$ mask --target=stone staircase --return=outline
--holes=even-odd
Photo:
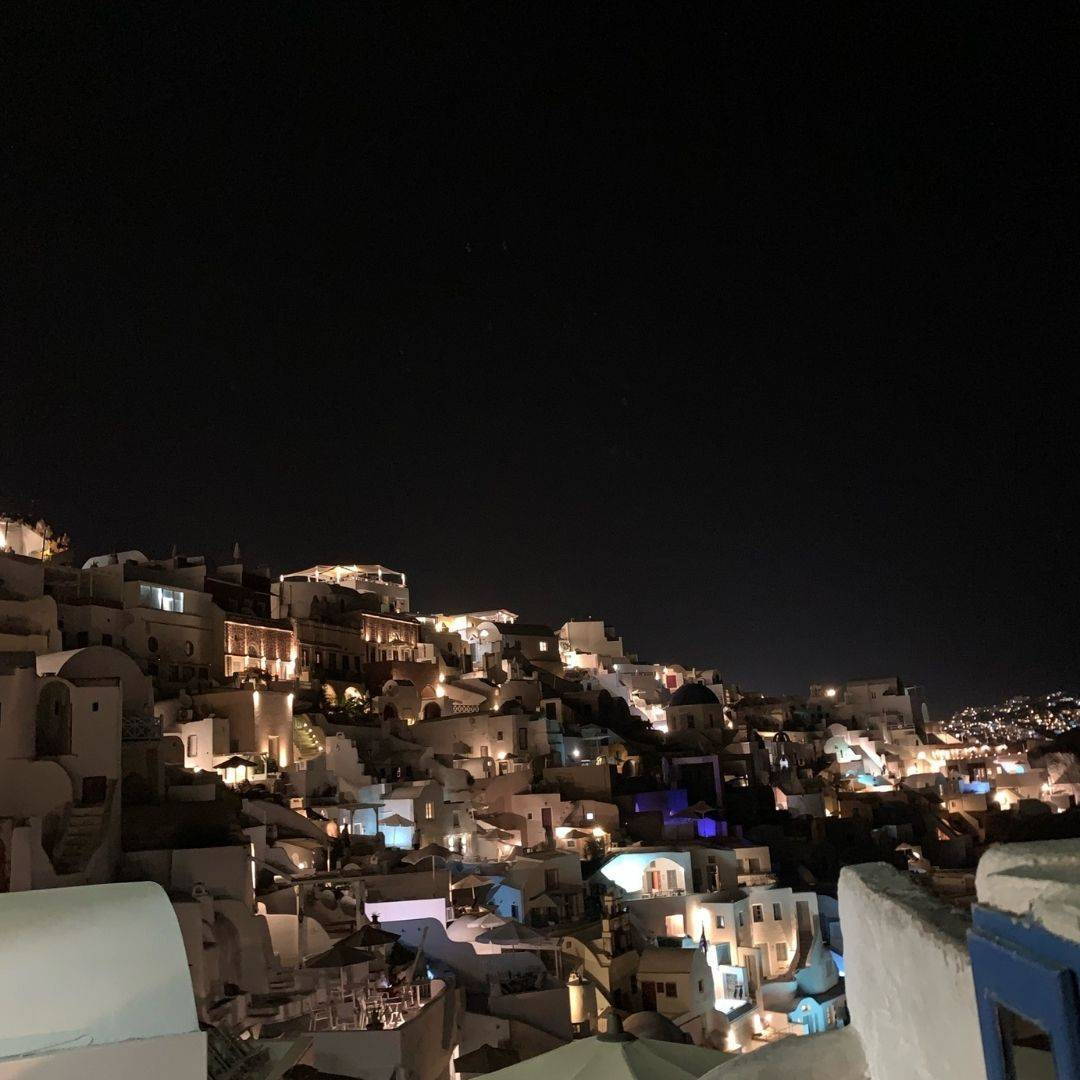
[[[64,830],[54,847],[50,857],[57,875],[79,873],[85,870],[92,856],[100,844],[104,833],[105,818],[108,810],[108,802],[95,805],[73,805],[68,814]]]
[[[325,735],[322,729],[312,724],[307,716],[301,714],[293,717],[293,739],[297,760],[305,761],[318,756],[324,752],[325,744]]]

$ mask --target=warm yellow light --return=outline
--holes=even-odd
[[[835,688],[830,688],[826,689],[825,693],[827,697],[831,698],[835,697],[837,692]]]
[[[605,830],[601,826],[596,826],[592,831],[594,836],[599,838],[605,836],[606,834]]]

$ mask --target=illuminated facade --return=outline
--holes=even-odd
[[[227,616],[224,622],[224,669],[226,678],[255,669],[266,673],[272,680],[285,681],[295,678],[298,653],[297,636],[289,623],[276,624]]]

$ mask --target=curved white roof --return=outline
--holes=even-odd
[[[110,646],[100,645],[92,645],[70,650],[39,655],[36,660],[37,675],[55,674],[65,678],[118,678],[121,684],[124,709],[128,712],[152,711],[153,697],[151,681],[128,654]]]
[[[0,894],[0,1060],[58,1050],[199,1031],[185,950],[176,916],[164,891],[155,883],[136,882]]]

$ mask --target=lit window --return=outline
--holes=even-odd
[[[161,587],[152,585],[140,584],[140,605],[164,611],[182,613],[184,609],[184,594],[182,590]]]
[[[425,819],[429,821],[434,820],[435,814],[435,803],[430,801],[425,804]]]
[[[585,817],[588,822],[594,819],[594,812],[586,812]]]
[[[548,651],[548,642],[544,641],[539,641],[539,649],[542,653]]]

